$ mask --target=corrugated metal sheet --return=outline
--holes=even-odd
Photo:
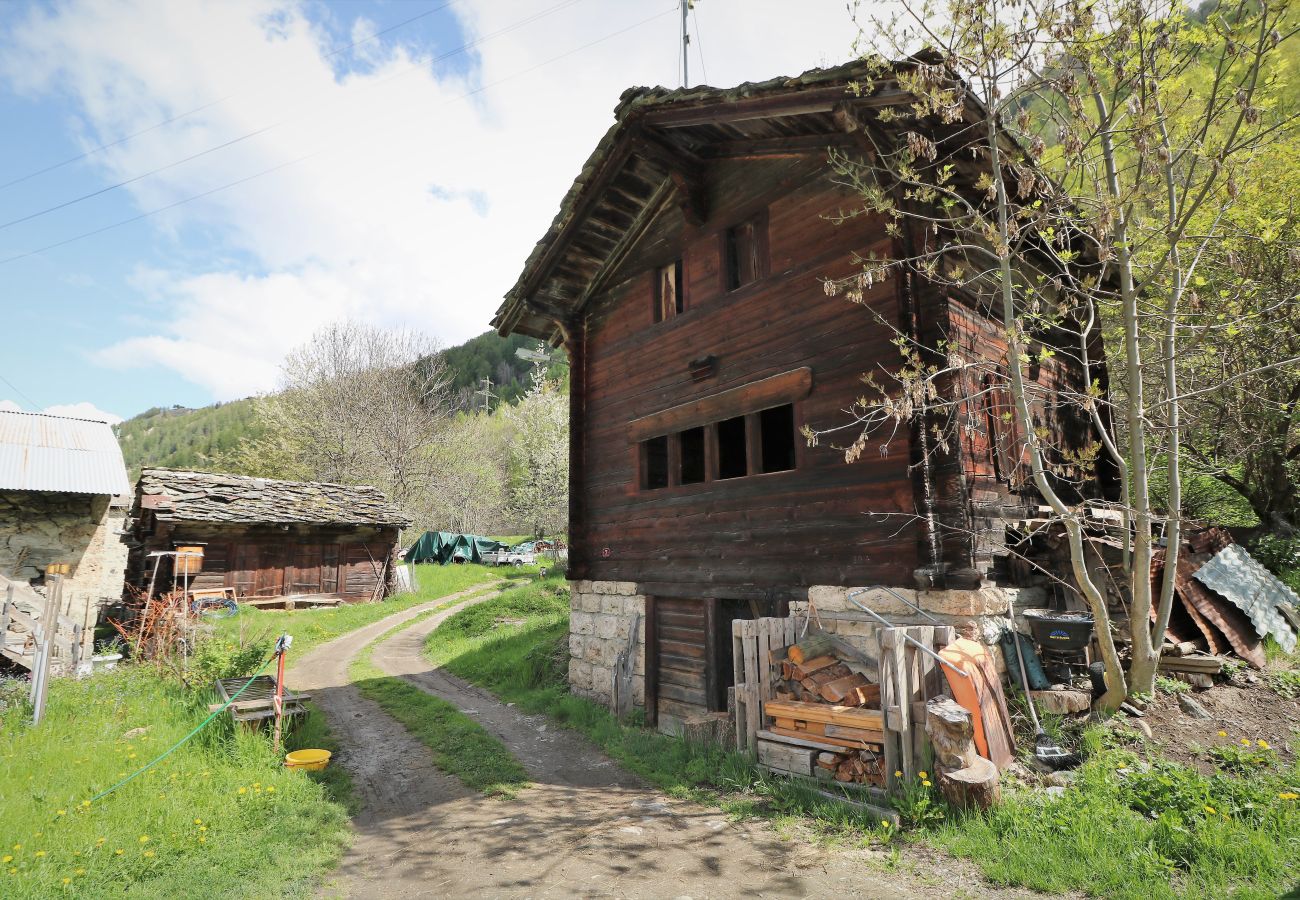
[[[1272,635],[1287,653],[1294,651],[1297,641],[1296,634],[1277,608],[1284,603],[1300,608],[1300,598],[1238,544],[1233,544],[1219,552],[1196,571],[1194,577],[1211,589],[1229,600],[1246,614],[1261,636]]]
[[[104,422],[41,414],[7,411],[0,411],[0,489],[116,495],[130,493],[130,487],[120,447],[110,426]]]

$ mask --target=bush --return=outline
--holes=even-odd
[[[271,654],[274,647],[274,640],[269,638],[248,641],[219,637],[211,637],[199,642],[190,660],[187,679],[190,683],[201,686],[207,685],[219,679],[252,676]]]

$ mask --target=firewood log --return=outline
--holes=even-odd
[[[939,698],[928,701],[925,727],[934,748],[936,764],[936,775],[941,792],[949,804],[957,808],[971,808],[986,809],[1000,801],[999,773],[995,764],[977,753],[974,744],[974,729],[970,714],[949,698]]]
[[[809,633],[804,639],[788,648],[788,657],[795,665],[801,665],[807,661],[831,652],[834,647],[834,642],[830,635],[820,633]]]

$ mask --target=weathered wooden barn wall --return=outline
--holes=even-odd
[[[827,299],[821,279],[851,274],[855,255],[889,251],[879,222],[864,217],[839,227],[828,219],[853,201],[827,179],[824,160],[806,159],[715,164],[709,188],[710,221],[702,228],[685,227],[681,215],[665,215],[663,228],[648,235],[626,268],[634,274],[592,305],[587,325],[585,431],[573,439],[584,446],[583,532],[572,536],[583,578],[651,584],[662,594],[675,585],[696,593],[712,588],[717,596],[803,595],[799,588],[821,583],[909,583],[917,563],[915,524],[899,516],[914,512],[906,430],[881,454],[878,440],[852,465],[830,445],[808,448],[798,439],[796,470],[647,491],[637,486],[638,446],[629,440],[628,423],[639,417],[803,367],[811,368],[812,390],[795,404],[796,426],[831,427],[845,423],[844,409],[862,392],[861,374],[876,367],[898,365],[893,333],[872,315],[897,324],[899,312],[892,280],[875,285],[865,297],[869,310],[843,299]],[[734,291],[725,291],[720,274],[723,229],[760,213],[766,213],[770,274]],[[652,322],[654,267],[675,259],[680,246],[686,274],[686,311],[661,323]],[[715,355],[716,374],[699,382],[690,377],[690,361]]]
[[[148,543],[151,549],[170,549],[177,544],[204,544],[202,571],[190,581],[193,589],[234,588],[240,598],[266,598],[297,594],[340,594],[349,601],[376,598],[376,586],[385,579],[397,537],[397,528],[291,526],[286,530],[277,526],[210,525],[203,523],[182,523],[175,527],[162,527]],[[164,568],[165,583],[170,587],[170,577]]]

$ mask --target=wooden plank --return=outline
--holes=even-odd
[[[755,649],[755,630],[753,621],[742,620],[742,634],[744,645],[744,666],[748,697],[745,726],[747,735],[746,748],[753,749],[755,740],[754,736],[761,727],[763,711],[758,688],[759,682]]]
[[[862,750],[867,749],[878,751],[882,746],[880,742],[832,737],[821,735],[810,735],[773,726],[767,730],[774,734],[787,738],[794,738],[809,740],[836,748],[842,748]]]
[[[770,700],[765,703],[765,712],[769,715],[790,718],[807,721],[877,730],[883,730],[883,716],[880,710],[868,710],[855,707],[841,706],[828,704]]]
[[[812,776],[819,750],[794,746],[781,742],[758,739],[756,743],[757,757],[760,763],[795,774]]]
[[[705,683],[704,687],[708,708],[713,709],[719,708],[719,699],[723,699],[723,708],[725,708],[725,697],[719,698],[719,687],[721,683],[717,669],[717,647],[718,637],[716,633],[718,599],[708,597],[704,602],[704,625],[703,636],[705,645],[704,668]]]
[[[634,420],[625,427],[629,443],[635,444],[656,436],[665,435],[771,407],[802,400],[812,390],[812,369],[805,366],[669,408]]]
[[[756,623],[758,631],[755,649],[756,655],[756,664],[758,669],[760,698],[764,703],[772,697],[771,668],[770,656],[771,648],[769,620],[761,619]],[[764,727],[766,720],[765,709],[764,714],[760,715],[759,728]]]
[[[735,727],[737,750],[742,752],[747,749],[746,708],[747,702],[744,666],[744,647],[741,632],[742,620],[733,620],[731,624],[732,635],[733,686]]]

